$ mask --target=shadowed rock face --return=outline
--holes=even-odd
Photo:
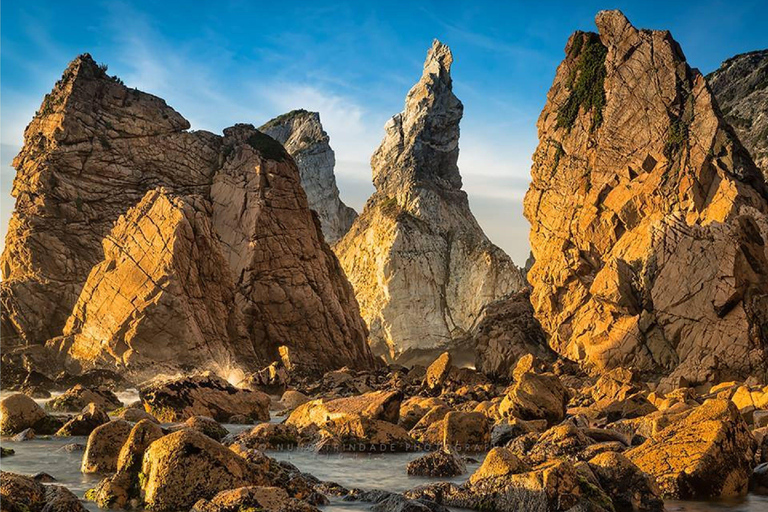
[[[450,69],[453,57],[447,46],[435,41],[427,56],[422,77],[406,96],[405,111],[394,116],[385,126],[386,136],[371,158],[375,191],[347,235],[333,247],[354,287],[364,317],[371,331],[373,351],[393,359],[405,358],[418,363],[408,355],[423,354],[421,362],[428,363],[445,347],[470,329],[484,305],[522,287],[523,275],[506,254],[488,240],[469,209],[466,193],[461,190],[461,177],[457,166],[459,126],[464,107],[453,93]]]
[[[318,214],[325,239],[329,244],[333,244],[347,232],[357,216],[356,212],[341,201],[334,173],[335,155],[329,144],[329,138],[320,121],[319,113],[302,110],[294,110],[271,120],[258,129],[282,144],[295,160],[300,172],[302,186],[307,195],[309,207]]]
[[[768,50],[761,50],[734,56],[722,63],[719,69],[710,74],[706,78],[716,98],[722,113],[734,129],[744,147],[749,150],[755,163],[762,171],[764,176],[768,176]]]
[[[46,343],[66,354],[75,367],[114,366],[136,372],[170,369],[211,368],[221,373],[235,369],[252,370],[281,356],[300,372],[320,372],[345,365],[369,367],[374,362],[366,343],[367,331],[350,286],[309,208],[295,162],[280,144],[247,124],[226,129],[223,137],[206,132],[186,132],[190,124],[159,98],[128,88],[85,55],[72,62],[25,132],[25,145],[13,163],[18,170],[13,192],[17,200],[2,258],[3,346]]]
[[[538,122],[539,145],[533,157],[532,182],[524,201],[524,213],[532,225],[530,239],[535,262],[528,273],[534,309],[555,350],[596,369],[628,365],[651,374],[672,373],[696,382],[749,374],[763,375],[766,367],[768,268],[765,240],[768,233],[766,188],[761,174],[717,109],[704,77],[688,66],[680,48],[667,31],[638,30],[618,11],[603,11],[596,16],[599,34],[576,32],[570,39]]]

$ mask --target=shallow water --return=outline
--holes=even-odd
[[[407,463],[424,454],[419,452],[376,454],[320,454],[304,449],[266,452],[271,456],[279,460],[288,462],[324,481],[334,482],[347,488],[377,489],[401,492],[426,483],[443,480],[408,476],[406,472]],[[15,449],[16,455],[0,459],[1,470],[32,475],[41,471],[50,474],[81,498],[86,490],[94,486],[100,479],[100,475],[84,475],[79,472],[83,452],[65,452],[59,449],[69,443],[86,444],[87,437],[56,438],[52,437],[22,442],[14,442],[2,437],[2,447]],[[768,512],[768,496],[749,496],[742,500],[718,502],[666,502],[667,512]],[[329,506],[321,507],[325,511],[368,511],[371,504],[349,502],[333,499]],[[484,456],[480,454],[473,456],[478,462],[469,463],[467,475],[448,480],[460,484],[478,467]],[[133,391],[117,395],[126,403],[130,403],[137,398]],[[237,433],[251,427],[242,425],[224,425],[230,432]],[[85,502],[86,508],[94,512],[99,510],[94,503]],[[283,421],[281,417],[272,417],[273,421]]]

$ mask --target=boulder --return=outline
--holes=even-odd
[[[558,355],[548,346],[546,335],[534,314],[534,310],[530,302],[530,289],[526,288],[507,297],[488,304],[483,307],[476,325],[471,333],[472,344],[475,348],[476,359],[475,366],[481,372],[499,382],[511,382],[513,378],[513,370],[521,358],[530,354],[543,361],[553,363]]]
[[[96,428],[90,433],[82,460],[81,469],[82,473],[108,473],[116,471],[118,459],[121,449],[131,433],[132,428],[129,423],[123,420],[113,420]]]
[[[451,371],[452,365],[452,359],[449,352],[444,352],[427,368],[424,382],[425,388],[431,391],[440,390],[443,386]]]
[[[140,389],[140,396],[146,410],[162,422],[173,422],[184,421],[193,416],[207,416],[221,422],[227,422],[232,415],[244,415],[258,421],[269,421],[269,395],[262,392],[238,389],[210,372],[205,373],[186,377],[178,377],[154,382]]]
[[[87,436],[97,427],[110,421],[108,415],[100,407],[93,403],[91,403],[83,409],[81,413],[70,420],[55,433],[56,436]]]
[[[263,474],[252,464],[207,436],[190,429],[184,429],[156,440],[146,450],[143,459],[141,471],[142,477],[140,483],[145,506],[159,512],[167,512],[190,509],[199,499],[210,499],[222,491],[253,485],[269,485],[267,476]]]
[[[459,451],[480,452],[487,450],[490,442],[490,428],[488,419],[482,413],[470,412],[450,411],[441,421],[443,425],[443,446],[455,449]]]
[[[299,391],[293,390],[286,390],[283,394],[281,398],[280,403],[287,409],[291,410],[296,408],[301,405],[310,401],[309,397]]]
[[[581,455],[584,450],[595,442],[581,430],[569,423],[564,423],[553,427],[542,434],[530,449],[523,449],[514,442],[507,446],[519,456],[525,459],[533,467],[555,459],[566,459],[576,462],[584,459]]]
[[[67,390],[65,393],[50,400],[46,403],[46,408],[51,411],[60,412],[80,412],[92,402],[101,409],[108,412],[122,407],[123,405],[114,393],[110,390],[104,387],[99,387],[89,388],[79,384]]]
[[[287,424],[263,423],[234,437],[233,444],[239,444],[249,449],[256,449],[262,451],[266,450],[283,449],[293,447],[299,444],[299,432],[293,425]]]
[[[433,408],[437,406],[445,406],[445,402],[439,398],[429,397],[427,398],[416,396],[406,399],[401,405],[399,415],[399,425],[408,430],[412,428]]]
[[[490,479],[507,477],[511,475],[528,472],[530,469],[529,465],[507,448],[499,447],[494,447],[486,456],[482,464],[470,477],[470,485],[480,481]]]
[[[579,469],[573,463],[563,460],[558,460],[531,470],[517,473],[510,473],[506,464],[501,463],[498,471],[486,471],[463,486],[447,483],[432,484],[416,488],[405,493],[406,497],[426,499],[451,507],[479,510],[494,510],[500,512],[514,512],[524,510],[550,511],[585,510],[596,512],[608,512],[614,510],[611,499],[602,489],[594,475]]]
[[[709,399],[681,420],[668,426],[641,445],[626,452],[626,456],[644,472],[654,477],[660,488],[664,497],[676,499],[704,499],[741,496],[747,492],[756,447],[756,443],[735,405],[729,401],[721,399]]]
[[[588,462],[590,468],[597,477],[603,490],[610,496],[616,510],[633,510],[647,512],[664,511],[664,505],[659,488],[654,480],[623,455],[611,451],[597,455]]]
[[[506,417],[513,416],[525,420],[532,420],[545,419],[550,425],[558,423],[563,420],[569,398],[569,394],[556,375],[548,373],[539,374],[529,371],[521,373],[514,384],[508,390],[499,407],[500,414]]]
[[[318,399],[304,404],[296,408],[287,419],[287,423],[301,429],[310,425],[322,426],[330,420],[334,420],[348,416],[397,423],[399,418],[400,408],[403,395],[398,391],[379,391],[356,396],[332,400]]]
[[[443,449],[438,451],[432,452],[416,459],[408,463],[406,470],[408,475],[415,476],[449,478],[462,475],[466,472],[466,466],[464,462],[456,453],[449,449]]]
[[[64,487],[56,485],[45,485],[31,477],[3,471],[0,474],[0,500],[3,512],[82,512],[86,510],[75,495]]]
[[[116,417],[127,421],[136,423],[142,420],[146,419],[155,423],[160,423],[154,416],[142,409],[138,409],[133,407],[126,407],[119,411],[115,416]]]
[[[185,421],[181,426],[183,428],[188,428],[199,432],[208,436],[215,440],[220,442],[223,438],[229,434],[228,430],[222,426],[215,420],[206,416],[192,416]]]
[[[290,497],[285,490],[278,487],[250,486],[220,492],[209,500],[202,499],[195,503],[190,512],[242,512],[248,510],[255,510],[267,512],[318,512],[318,509],[314,506]]]
[[[115,474],[102,480],[98,486],[88,493],[87,497],[93,500],[100,508],[125,508],[138,506],[140,501],[140,472],[144,453],[151,443],[161,438],[164,434],[160,426],[150,420],[144,419],[135,424],[118,454]]]
[[[0,434],[5,435],[15,435],[29,428],[34,429],[36,433],[43,434],[51,434],[60,428],[63,423],[62,419],[55,418],[46,414],[44,410],[33,400],[27,396],[22,394],[14,394],[0,401]]]

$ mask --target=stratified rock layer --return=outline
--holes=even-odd
[[[768,177],[768,50],[761,50],[737,55],[723,62],[718,69],[706,77],[722,113],[736,132],[741,142],[750,152],[756,165],[762,170],[764,176]]]
[[[532,226],[530,238],[535,263],[528,273],[536,316],[550,336],[550,345],[562,354],[596,369],[624,365],[655,374],[673,373],[694,382],[722,379],[733,375],[764,374],[768,301],[768,261],[765,254],[767,194],[763,177],[720,114],[703,75],[688,66],[680,48],[667,31],[638,30],[617,10],[597,14],[598,34],[576,32],[570,39],[538,123],[539,145],[533,157],[532,180],[523,208]]]
[[[273,119],[258,129],[282,144],[295,160],[299,170],[302,186],[307,196],[309,207],[318,214],[325,239],[331,245],[344,236],[356,218],[357,213],[341,201],[334,173],[335,155],[329,144],[329,136],[323,129],[320,119],[319,113],[302,110],[294,110]]]
[[[385,126],[385,138],[371,159],[375,192],[347,234],[334,248],[352,284],[371,333],[373,351],[396,360],[399,356],[415,363],[414,353],[423,355],[423,362],[428,363],[448,344],[471,328],[484,305],[522,287],[523,275],[506,254],[488,240],[470,210],[457,165],[459,129],[463,106],[453,93],[450,69],[453,58],[447,46],[436,41],[428,53],[421,79],[408,93],[404,111],[394,116]]]
[[[128,88],[85,55],[72,62],[25,132],[25,145],[13,164],[18,170],[13,192],[17,200],[2,259],[3,346],[48,343],[83,368],[109,366],[145,374],[164,369],[210,368],[227,377],[234,371],[252,371],[278,358],[299,372],[318,373],[343,366],[370,367],[374,361],[366,343],[367,333],[354,294],[307,203],[295,162],[280,144],[247,124],[225,129],[223,137],[206,132],[186,132],[190,124],[159,98]]]

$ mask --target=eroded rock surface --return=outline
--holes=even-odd
[[[392,359],[407,358],[409,362],[429,363],[452,341],[469,331],[484,305],[523,287],[523,275],[506,254],[488,240],[470,210],[457,165],[459,128],[464,106],[453,93],[450,72],[453,57],[447,46],[435,41],[428,53],[421,79],[408,93],[404,112],[394,116],[385,126],[386,136],[371,158],[375,191],[347,235],[333,247],[354,287],[362,313],[371,331],[371,342],[374,352]]]
[[[760,50],[735,56],[723,62],[717,70],[710,74],[706,78],[716,98],[722,113],[736,132],[741,142],[750,152],[756,165],[761,169],[764,175],[768,178],[768,50]]]
[[[225,376],[252,372],[277,359],[298,372],[319,373],[343,366],[370,367],[375,363],[366,343],[367,331],[352,290],[308,206],[296,163],[279,143],[247,124],[226,129],[223,137],[201,131],[189,132],[189,123],[161,99],[127,87],[84,54],[71,63],[25,132],[25,145],[13,163],[17,170],[13,193],[17,199],[2,258],[2,348],[47,343],[53,353],[65,354],[70,372],[108,366],[136,379],[153,376],[150,361],[163,370],[212,369]]]
[[[732,375],[765,375],[768,280],[766,249],[768,194],[762,175],[715,106],[715,100],[703,76],[688,66],[680,48],[667,31],[637,30],[619,11],[602,11],[595,20],[600,34],[576,32],[570,39],[538,123],[539,145],[533,157],[532,182],[524,202],[524,212],[532,226],[530,239],[535,262],[528,273],[534,308],[554,350],[595,370],[628,365],[647,373],[672,373],[691,382],[717,381]]]
[[[332,244],[344,236],[351,226],[357,216],[357,212],[341,201],[334,173],[335,155],[329,143],[329,135],[323,130],[319,113],[302,110],[295,110],[275,118],[258,128],[282,144],[295,160],[301,177],[301,184],[307,196],[309,207],[318,214],[323,234],[327,243]]]

